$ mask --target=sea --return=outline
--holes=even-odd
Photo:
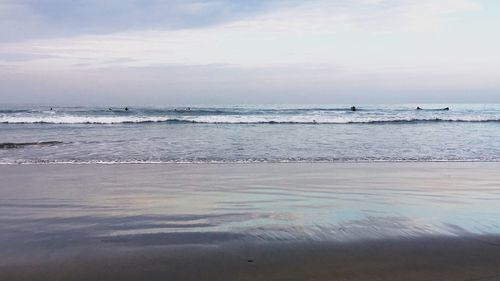
[[[352,105],[289,105],[169,106],[88,107],[70,106],[0,106],[0,164],[87,163],[226,163],[337,162],[408,161],[500,161],[500,104],[402,104],[397,105],[357,105],[355,111],[351,110]]]

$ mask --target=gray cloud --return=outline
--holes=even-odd
[[[22,62],[36,60],[41,59],[54,58],[58,58],[58,56],[54,55],[43,54],[23,53],[0,53],[0,62]]]
[[[218,0],[214,1],[204,0],[149,0],[145,1],[129,0],[77,0],[73,1],[61,0],[5,0],[0,2],[0,42],[39,38],[48,38],[88,34],[103,34],[128,30],[145,29],[178,29],[208,26],[236,20],[265,11],[285,0],[260,1],[254,0]]]

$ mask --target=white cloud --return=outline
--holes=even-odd
[[[244,28],[252,27],[259,31],[274,32],[280,33],[285,32],[332,32],[353,29],[361,29],[373,32],[383,32],[403,30],[410,31],[426,31],[437,28],[441,22],[443,16],[455,13],[478,11],[482,8],[477,3],[470,0],[421,0],[417,1],[407,0],[371,0],[333,1],[313,0],[303,2],[299,5],[287,8],[246,21],[232,24],[234,26]]]
[[[479,9],[478,5],[468,0],[441,0],[399,1],[366,0],[346,1],[316,1],[309,1],[247,20],[212,27],[175,30],[155,30],[118,33],[111,35],[96,35],[8,44],[0,47],[3,52],[10,53],[16,52],[25,53],[29,56],[50,56],[54,58],[24,63],[27,68],[36,69],[41,64],[43,68],[48,64],[55,68],[59,67],[66,68],[76,65],[90,65],[94,67],[105,67],[108,61],[120,58],[130,58],[129,66],[141,66],[159,64],[192,65],[207,64],[260,65],[291,63],[321,63],[330,62],[356,65],[363,62],[348,62],[344,58],[353,58],[356,53],[346,49],[339,40],[349,40],[363,42],[359,38],[369,38],[373,33],[386,32],[399,32],[424,31],[437,28],[443,15],[456,12],[473,11]],[[194,3],[189,8],[193,12],[206,7],[202,4]],[[373,45],[377,49],[377,38],[373,39]]]
[[[212,1],[200,0],[150,0],[146,1],[128,0],[35,0],[0,0],[0,42],[10,42],[34,39],[53,38],[94,34],[107,34],[152,28],[171,30],[198,27],[206,27],[238,20],[264,12],[277,1],[284,0],[250,1],[216,0]]]

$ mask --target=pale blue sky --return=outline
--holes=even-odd
[[[353,103],[500,102],[500,3],[493,0],[309,0],[241,1],[219,0],[212,1],[106,0],[75,1],[55,0],[0,0],[0,96],[2,103],[83,104],[162,104],[285,103]]]

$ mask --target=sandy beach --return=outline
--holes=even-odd
[[[499,280],[500,240],[498,223],[500,194],[499,163],[336,163],[172,165],[0,165],[1,248],[0,280],[437,280]]]

